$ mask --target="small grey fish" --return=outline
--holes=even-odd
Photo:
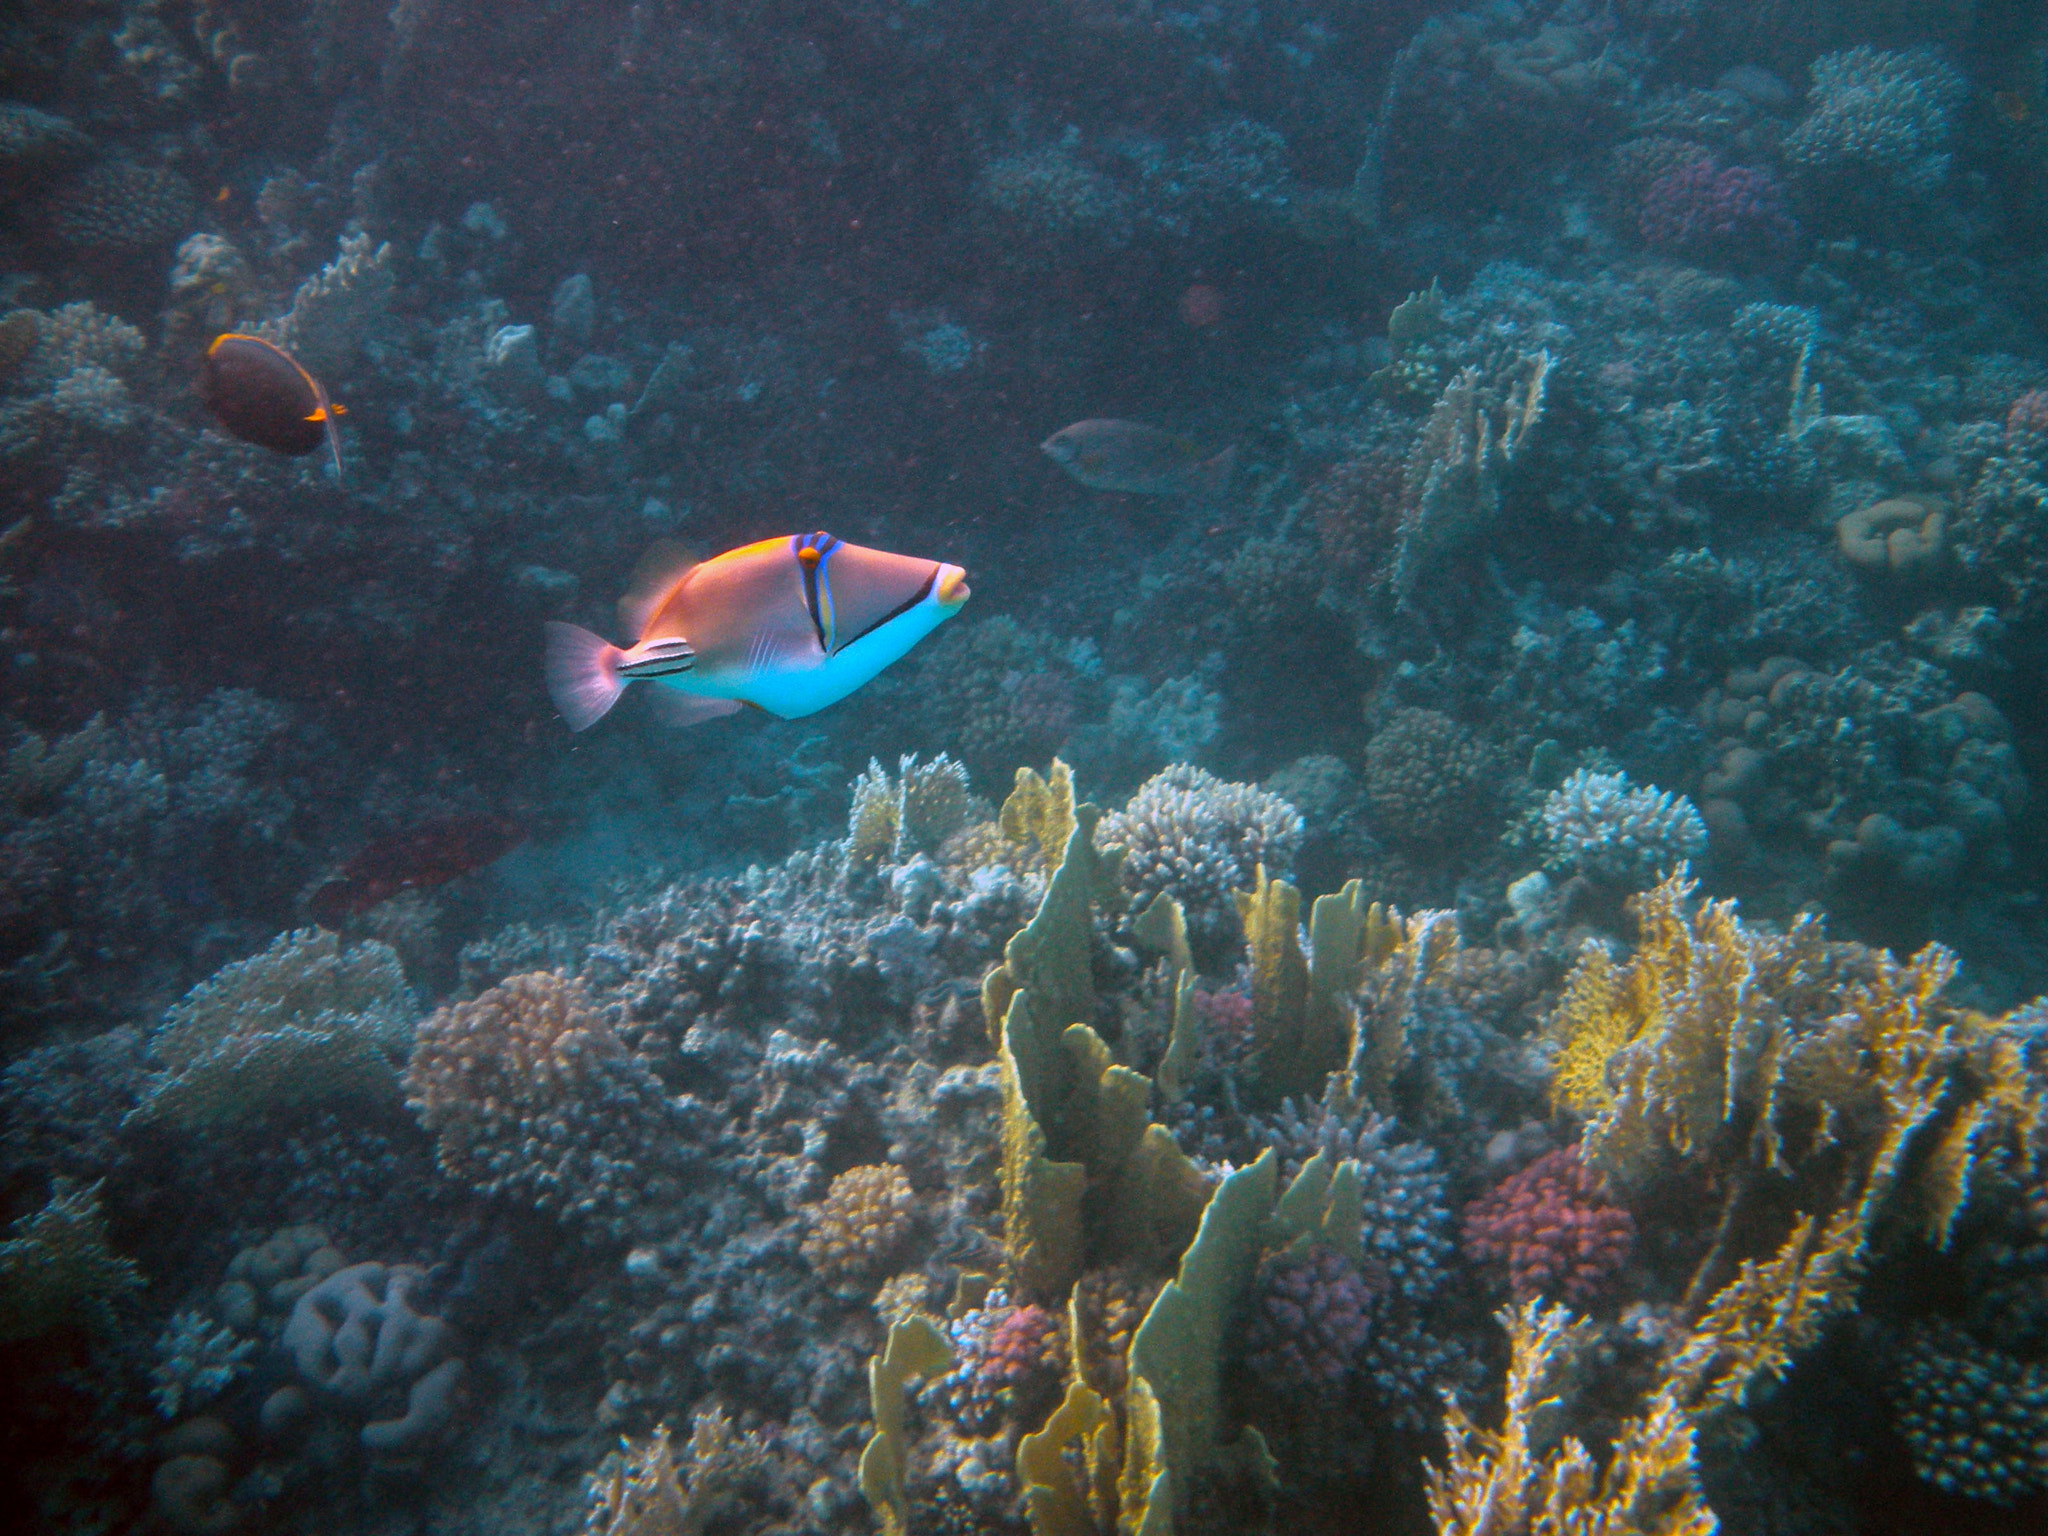
[[[1214,497],[1227,487],[1234,465],[1234,446],[1208,458],[1195,444],[1175,434],[1140,423],[1110,419],[1088,419],[1064,428],[1041,444],[1043,451],[1081,483],[1095,489],[1158,495]]]

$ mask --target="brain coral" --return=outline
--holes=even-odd
[[[1400,709],[1368,742],[1365,765],[1366,794],[1387,836],[1412,845],[1447,841],[1474,822],[1476,810],[1491,801],[1492,757],[1475,733],[1441,712],[1412,707]]]
[[[1146,780],[1123,810],[1103,817],[1096,836],[1099,846],[1123,845],[1128,851],[1122,867],[1124,883],[1138,895],[1140,906],[1156,892],[1170,892],[1183,906],[1198,957],[1215,958],[1237,935],[1234,892],[1251,888],[1260,864],[1275,878],[1288,874],[1304,834],[1300,812],[1276,795],[1251,785],[1226,782],[1200,768],[1177,763]]]
[[[511,977],[472,1001],[447,1005],[422,1024],[404,1080],[410,1106],[437,1140],[442,1169],[486,1193],[516,1195],[545,1210],[626,1236],[637,1213],[660,1202],[674,1187],[679,1115],[649,1066],[629,1052],[579,983],[547,972]]]

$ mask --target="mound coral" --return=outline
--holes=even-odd
[[[1477,815],[1491,800],[1492,756],[1473,731],[1440,712],[1414,707],[1401,708],[1368,742],[1365,759],[1365,791],[1381,830],[1392,840],[1417,846],[1446,841],[1471,828]]]
[[[447,1173],[485,1193],[517,1196],[553,1213],[623,1236],[638,1209],[659,1205],[674,1191],[680,1114],[649,1067],[628,1051],[581,984],[550,973],[533,973],[509,978],[472,1001],[450,1004],[422,1023],[403,1081],[409,1106],[438,1141],[439,1163]]]
[[[915,1195],[903,1170],[892,1165],[867,1165],[847,1169],[833,1179],[824,1197],[806,1212],[808,1230],[801,1247],[805,1257],[820,1272],[836,1278],[858,1277],[888,1265],[917,1217]]]
[[[1467,1207],[1464,1217],[1464,1250],[1477,1261],[1506,1263],[1512,1294],[1519,1303],[1540,1295],[1583,1305],[1600,1294],[1626,1261],[1633,1245],[1634,1223],[1628,1212],[1608,1202],[1602,1177],[1584,1164],[1577,1146],[1568,1146],[1546,1154]]]
[[[1215,962],[1235,938],[1235,892],[1250,887],[1261,865],[1274,877],[1288,873],[1305,831],[1300,813],[1277,796],[1254,786],[1227,782],[1200,768],[1178,763],[1147,779],[1123,810],[1102,818],[1097,842],[1127,849],[1122,868],[1125,886],[1137,895],[1139,907],[1161,892],[1170,893],[1183,907],[1198,961]]]

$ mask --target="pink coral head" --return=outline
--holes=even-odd
[[[1626,1263],[1633,1246],[1634,1224],[1629,1212],[1607,1202],[1604,1179],[1584,1163],[1576,1145],[1546,1154],[1468,1206],[1463,1222],[1467,1255],[1483,1262],[1506,1261],[1511,1290],[1518,1301],[1542,1294],[1581,1304],[1598,1295]]]

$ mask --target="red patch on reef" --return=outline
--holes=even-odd
[[[1215,286],[1204,283],[1197,283],[1188,287],[1180,297],[1178,308],[1182,320],[1191,327],[1202,328],[1219,324],[1226,314],[1225,297]]]
[[[374,841],[357,852],[308,898],[308,912],[322,926],[333,928],[406,890],[430,890],[493,862],[525,840],[525,830],[513,821],[491,816],[462,816],[430,822],[396,835]]]

